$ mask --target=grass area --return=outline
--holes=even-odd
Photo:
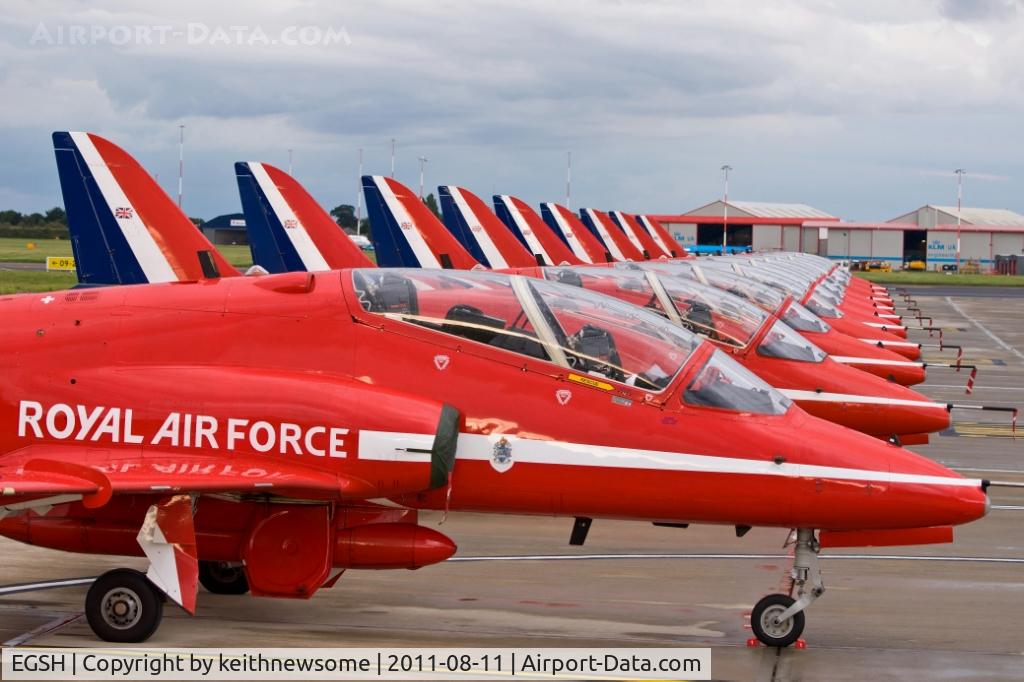
[[[216,248],[231,264],[240,269],[244,270],[253,264],[251,253],[248,245],[218,245]]]
[[[48,256],[67,257],[72,255],[71,246],[69,240],[45,239],[36,240],[27,238],[5,237],[0,237],[0,262],[20,262],[45,263]],[[29,245],[34,245],[34,248],[29,248]]]
[[[48,256],[67,257],[72,255],[71,246],[69,240],[58,240],[54,239],[36,240],[21,238],[0,237],[0,262],[45,263]],[[218,249],[232,265],[242,268],[248,268],[252,263],[252,258],[248,245],[220,245]],[[29,248],[30,243],[35,248]]]
[[[963,286],[1024,286],[1024,276],[1016,276],[985,274],[956,274],[931,271],[896,271],[892,272],[859,272],[853,273],[857,276],[879,284],[910,285],[940,285]]]
[[[28,292],[40,292],[72,288],[77,283],[77,278],[75,272],[49,272],[42,270],[4,270],[0,265],[0,295]],[[248,246],[229,246],[218,247],[230,263],[244,271],[252,262]],[[375,262],[375,256],[373,252],[368,252],[369,259]]]
[[[0,270],[0,295],[27,292],[38,292],[72,288],[77,282],[77,278],[74,272],[23,271],[19,270]]]

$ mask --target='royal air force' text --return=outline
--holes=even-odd
[[[73,405],[57,403],[48,407],[36,401],[22,400],[19,405],[18,436],[89,442],[103,442],[146,445],[157,447],[192,448],[235,451],[250,450],[259,453],[310,455],[317,457],[345,458],[347,429],[321,425],[303,426],[294,423],[230,418],[223,421],[214,416],[176,412],[169,412],[153,435],[136,433],[132,408]]]

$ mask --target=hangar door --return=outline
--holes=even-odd
[[[827,254],[829,257],[846,259],[850,257],[850,230],[829,229],[828,234],[828,250]]]
[[[927,231],[923,230],[906,230],[902,232],[903,252],[904,262],[917,261],[927,261],[928,254],[927,239]]]
[[[872,254],[872,258],[885,259],[891,261],[899,262],[903,261],[903,232],[895,230],[876,230],[873,235]]]
[[[861,229],[849,230],[849,257],[852,259],[862,260],[869,259],[872,255],[872,236],[871,231]]]
[[[819,232],[817,227],[802,227],[803,232],[800,250],[807,253],[819,254],[819,243],[818,236]],[[828,255],[827,252],[821,255]]]
[[[778,250],[782,247],[781,226],[777,225],[759,225],[753,228],[752,243],[752,248],[756,251],[769,251]]]
[[[1024,234],[1018,233],[993,233],[993,253],[996,255],[1020,255],[1024,254]]]
[[[800,226],[783,226],[783,251],[795,252],[800,250]]]

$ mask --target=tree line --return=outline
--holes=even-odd
[[[62,238],[67,236],[67,215],[62,207],[54,207],[42,213],[36,212],[26,214],[15,210],[0,210],[0,236],[31,238]],[[347,204],[341,204],[332,209],[330,213],[340,227],[349,232],[356,232],[357,225],[356,210],[354,206]],[[432,192],[422,200],[429,210],[440,219],[441,215],[436,198]],[[359,233],[370,236],[371,232],[369,220],[364,217],[359,220]],[[192,217],[191,221],[200,227],[203,223],[203,219]]]
[[[342,204],[333,208],[330,213],[341,228],[348,232],[353,233],[357,231],[356,207],[349,204]],[[433,193],[429,193],[423,200],[424,205],[440,220],[442,218],[436,198]],[[358,220],[358,233],[372,237],[371,227],[368,218],[364,217]]]
[[[67,220],[64,208],[54,207],[42,213],[36,212],[26,214],[13,210],[0,210],[0,237],[12,237],[42,239],[47,238],[63,238],[67,236]]]

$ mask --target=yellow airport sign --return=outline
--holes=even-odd
[[[73,271],[76,269],[75,260],[73,257],[62,257],[48,256],[46,262],[46,271]]]

